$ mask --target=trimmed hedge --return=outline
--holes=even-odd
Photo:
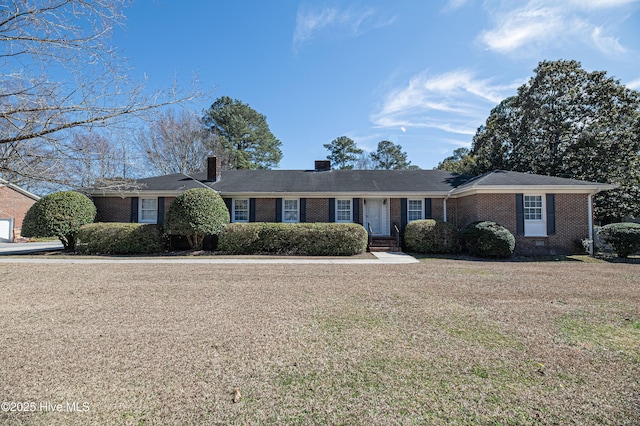
[[[162,233],[157,225],[150,224],[128,223],[96,223],[82,226],[77,235],[76,252],[82,254],[142,254],[157,253],[162,251],[164,247]]]
[[[278,254],[319,256],[342,255],[354,255],[365,251],[367,244],[367,232],[361,225],[355,224],[325,223],[300,223],[296,224],[278,223],[232,223],[225,227],[219,237],[218,247],[221,251],[231,254]]]
[[[494,258],[508,258],[513,255],[515,248],[515,238],[509,230],[494,222],[488,221],[470,223],[462,232],[462,239],[464,248],[471,256]]]
[[[62,243],[66,250],[73,250],[75,246],[76,234],[81,226],[93,222],[96,216],[96,207],[88,197],[76,191],[63,191],[50,194],[39,199],[27,212],[22,224],[21,235],[25,237],[57,237]]]
[[[619,257],[626,258],[630,255],[636,253],[640,253],[640,224],[636,223],[615,223],[602,226],[600,232],[600,236],[604,242],[611,245]]]
[[[169,207],[165,220],[166,232],[170,235],[185,236],[193,249],[201,249],[206,235],[218,235],[222,229],[230,220],[229,212],[222,198],[212,190],[204,188],[189,189],[178,196]]]
[[[452,224],[431,219],[424,220],[415,220],[410,222],[405,228],[404,239],[406,250],[418,253],[456,253],[461,250],[460,237],[457,228]]]

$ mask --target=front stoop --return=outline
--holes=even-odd
[[[400,252],[402,248],[398,246],[394,237],[372,237],[371,243],[369,245],[368,250],[371,252]]]

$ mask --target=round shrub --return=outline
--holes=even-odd
[[[490,221],[482,221],[469,224],[464,230],[462,234],[463,245],[466,251],[473,256],[493,258],[508,258],[513,255],[515,247],[515,238],[511,232],[502,226]]]
[[[461,249],[459,233],[456,227],[449,223],[428,219],[426,220],[415,220],[410,222],[405,228],[404,239],[405,245],[408,251],[419,253],[457,253]]]
[[[162,251],[164,246],[162,235],[158,226],[150,224],[128,223],[96,223],[84,225],[80,228],[77,234],[76,241],[76,252],[83,254],[142,254],[157,253]]]
[[[32,205],[25,216],[22,227],[22,235],[26,237],[57,237],[62,243],[66,250],[73,250],[75,246],[75,237],[81,226],[93,222],[96,216],[96,208],[90,199],[81,193],[74,191],[63,191],[46,195]]]
[[[619,257],[626,258],[630,255],[636,253],[640,253],[640,224],[636,223],[613,223],[601,227],[599,236],[606,244],[610,244]]]
[[[165,223],[165,230],[170,235],[176,235],[185,236],[193,249],[201,249],[205,236],[210,235],[218,235],[230,219],[228,210],[222,198],[212,190],[204,188],[198,188],[186,191],[178,196],[170,206],[167,213]]]
[[[234,223],[225,227],[220,236],[218,246],[221,251],[231,254],[275,254],[321,256],[354,255],[366,251],[367,239],[367,234],[364,228],[357,224],[323,223],[303,223],[297,224],[275,223]]]

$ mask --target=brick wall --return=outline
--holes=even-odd
[[[389,210],[390,230],[394,230],[393,225],[396,224],[402,233],[403,231],[401,228],[401,198],[392,198],[388,200],[390,204],[389,206]]]
[[[306,222],[329,222],[329,198],[306,198]]]
[[[517,235],[516,201],[515,194],[476,194],[456,199],[456,224],[461,230],[472,222],[482,220],[491,220],[507,228],[516,237],[516,254],[567,254],[576,252],[581,249],[575,242],[588,237],[588,221],[587,194],[555,194],[556,224],[556,234],[545,237],[529,237],[522,235]]]
[[[97,210],[97,216],[96,220],[99,222],[130,222],[131,216],[131,198],[124,198],[115,196],[117,197],[94,197],[93,200]]]
[[[5,218],[14,218],[14,229],[20,229],[25,215],[29,209],[35,202],[33,199],[7,186],[0,186],[0,217]]]
[[[256,207],[255,218],[256,222],[276,222],[276,198],[256,198]]]

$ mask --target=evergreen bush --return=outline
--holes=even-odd
[[[424,220],[415,220],[406,225],[404,236],[405,247],[409,251],[419,253],[457,253],[461,249],[459,232],[455,226],[449,223],[430,219]]]
[[[204,239],[208,235],[218,235],[230,219],[229,212],[222,198],[212,190],[204,188],[189,189],[178,196],[169,207],[165,222],[165,232],[170,235],[177,235],[186,237],[192,249],[201,249]]]
[[[640,253],[640,224],[636,223],[613,223],[601,227],[599,236],[606,244],[610,244],[619,257],[626,258],[630,255],[636,253]]]
[[[361,225],[355,224],[325,223],[300,223],[296,224],[280,223],[234,223],[225,227],[220,236],[219,243],[219,250],[231,254],[278,254],[320,256],[343,255],[347,256],[361,253],[366,250],[367,242],[367,233]]]
[[[23,221],[21,232],[22,236],[39,238],[56,237],[61,241],[66,250],[74,250],[76,235],[81,226],[94,222],[96,215],[96,209],[94,204],[87,196],[75,191],[63,191],[50,194],[39,199],[27,212]]]
[[[164,247],[163,238],[160,229],[157,225],[150,224],[128,223],[95,223],[85,225],[80,228],[77,234],[76,243],[76,252],[83,254],[142,254],[157,253],[162,251]]]
[[[513,255],[515,248],[515,238],[509,230],[494,222],[488,221],[470,223],[464,230],[462,234],[462,239],[464,248],[471,256],[494,258],[508,258]]]

